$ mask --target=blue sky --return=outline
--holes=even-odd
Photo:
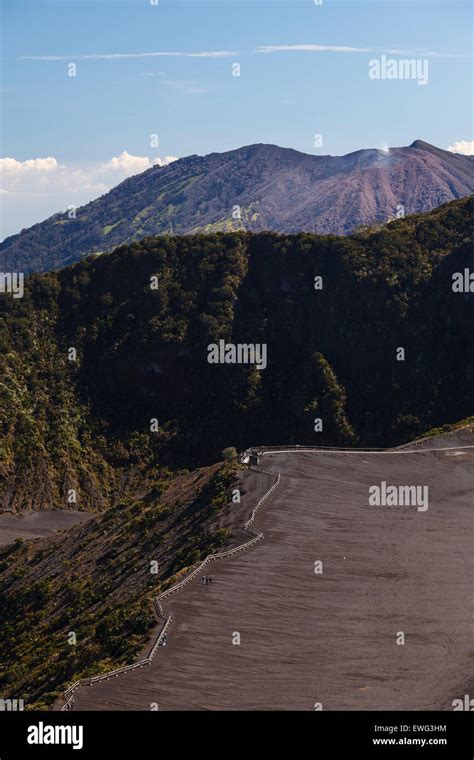
[[[315,154],[340,154],[361,148],[405,145],[420,137],[443,148],[472,139],[472,10],[469,2],[444,1],[350,2],[302,0],[203,1],[160,0],[156,7],[147,0],[2,0],[2,98],[3,104],[1,155],[15,160],[7,165],[2,237],[57,211],[97,196],[132,172],[146,168],[146,161],[226,150],[257,142],[273,143]],[[392,58],[416,58],[429,60],[429,82],[423,87],[413,80],[371,80],[368,75],[368,61],[385,54]],[[159,148],[150,147],[150,134],[159,134]],[[69,62],[77,65],[76,77],[67,76]],[[314,147],[314,134],[322,134],[322,147]],[[240,77],[232,76],[232,65],[240,63]],[[53,158],[57,163],[38,163],[37,159]]]

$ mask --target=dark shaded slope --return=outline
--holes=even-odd
[[[453,293],[452,274],[473,266],[470,242],[473,199],[457,201],[428,214],[394,222],[378,231],[347,238],[234,233],[205,236],[148,239],[53,274],[31,277],[23,300],[1,296],[0,476],[2,508],[67,506],[68,489],[77,490],[77,509],[105,507],[146,479],[151,468],[202,465],[216,460],[226,445],[244,448],[255,442],[385,446],[409,440],[429,428],[469,417],[473,410],[474,369],[472,347],[473,293]],[[251,364],[208,364],[208,345],[220,340],[267,346],[268,362],[264,371]],[[70,346],[77,350],[77,362],[66,359]],[[313,289],[316,276],[323,277],[323,290]],[[396,361],[397,348],[405,349],[405,361]],[[158,276],[158,290],[150,289],[150,278]],[[323,420],[322,432],[313,430],[316,418]],[[159,420],[159,431],[149,431],[152,419]]]

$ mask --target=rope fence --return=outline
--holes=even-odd
[[[244,525],[244,529],[254,535],[250,540],[238,546],[226,551],[209,555],[184,579],[158,595],[152,600],[158,618],[165,618],[161,600],[183,588],[192,580],[213,560],[229,558],[249,548],[265,537],[263,533],[255,533],[251,527],[260,508],[273,494],[280,482],[280,474],[276,476],[272,473],[256,468],[252,468],[259,472],[276,477],[276,481],[261,498],[253,509],[250,517]],[[61,711],[72,710],[74,705],[74,692],[82,686],[94,684],[145,666],[151,664],[172,620],[172,616],[169,614],[151,649],[149,656],[132,664],[121,667],[100,675],[78,680],[67,688],[64,692],[65,704],[61,707]]]

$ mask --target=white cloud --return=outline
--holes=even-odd
[[[127,175],[135,174],[145,170],[151,165],[149,157],[134,156],[125,151],[123,151],[119,156],[113,157],[108,161],[103,163],[100,168],[100,172],[114,171],[112,172],[118,171]]]
[[[174,156],[157,157],[153,159],[145,156],[135,156],[130,154],[125,150],[118,156],[113,157],[108,161],[102,163],[99,168],[99,172],[104,173],[112,172],[119,173],[125,177],[131,176],[144,171],[154,165],[166,166],[179,158]]]
[[[4,192],[9,194],[44,195],[52,191],[65,190],[72,192],[82,191],[103,192],[121,180],[145,170],[154,165],[166,166],[176,160],[177,156],[170,156],[150,158],[146,156],[135,156],[124,150],[121,154],[97,165],[90,165],[86,167],[62,166],[55,157],[38,158],[19,161],[10,157],[0,158],[0,174]]]
[[[31,159],[24,161],[19,161],[13,158],[6,157],[4,158],[0,158],[0,172],[4,172],[8,175],[18,175],[34,171],[35,172],[50,172],[59,168],[59,165],[57,161],[54,157]]]
[[[203,88],[195,80],[190,80],[171,78],[165,72],[159,71],[161,72],[145,72],[143,75],[147,77],[158,78],[160,86],[169,88],[181,94],[188,95],[196,95],[207,94],[207,89]]]
[[[191,80],[187,80],[171,79],[166,77],[161,80],[163,85],[185,95],[195,95],[206,94],[207,90],[201,87]]]
[[[151,157],[133,155],[124,150],[121,154],[103,162],[77,166],[63,165],[54,157],[37,158],[21,161],[10,157],[0,158],[0,171],[2,203],[4,207],[2,237],[12,234],[57,212],[63,211],[70,205],[81,206],[103,194],[128,177],[141,172],[155,165],[163,167],[176,160],[177,156]]]
[[[328,51],[335,52],[373,52],[373,48],[358,48],[343,46],[337,46],[313,44],[295,44],[293,45],[277,45],[261,46],[257,47],[257,52],[267,53],[295,51],[310,52],[324,52]]]
[[[447,150],[454,153],[458,153],[466,155],[474,155],[474,140],[469,141],[467,140],[461,140],[453,143],[453,145],[449,146]]]
[[[252,50],[244,51],[219,50],[213,51],[160,51],[121,53],[96,53],[84,54],[19,56],[19,60],[43,61],[48,62],[59,62],[63,61],[72,62],[80,60],[107,60],[111,61],[118,60],[143,59],[167,57],[174,58],[198,58],[221,59],[252,52],[263,53],[273,53],[289,51],[329,52],[350,53],[386,53],[396,55],[414,55],[437,58],[473,58],[472,54],[441,52],[426,50],[409,50],[389,49],[377,47],[358,47],[343,45],[324,45],[310,43],[312,44],[264,45],[258,46]]]
[[[96,178],[96,172],[74,167],[67,167],[59,163],[56,158],[52,157],[29,159],[25,161],[18,161],[12,157],[0,158],[0,176],[3,190],[10,195],[21,196],[26,198],[43,197],[53,194],[64,193],[73,194],[79,191],[85,191],[93,195],[97,195],[106,190],[108,186]]]
[[[256,53],[267,53],[265,54],[284,52],[325,52],[348,53],[384,53],[394,55],[399,55],[422,56],[426,58],[472,58],[471,54],[442,53],[426,50],[418,50],[388,49],[377,47],[358,47],[338,45],[304,44],[291,44],[289,45],[266,45],[256,47]]]
[[[163,158],[158,157],[154,159],[153,163],[154,165],[163,166],[161,167],[166,166],[175,161],[180,157],[174,156],[166,156]]]
[[[203,58],[223,58],[236,55],[236,51],[227,51],[199,51],[195,52],[183,51],[159,51],[139,53],[113,53],[107,54],[103,53],[91,54],[67,55],[20,56],[20,60],[53,61],[64,61],[89,60],[109,60],[136,59],[160,57],[180,57]]]
[[[197,95],[206,94],[208,91],[204,88],[191,86],[187,89],[186,89],[182,92],[187,95]]]

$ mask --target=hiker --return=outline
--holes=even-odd
[[[207,578],[206,576],[202,576],[202,582],[205,586],[207,583]]]

